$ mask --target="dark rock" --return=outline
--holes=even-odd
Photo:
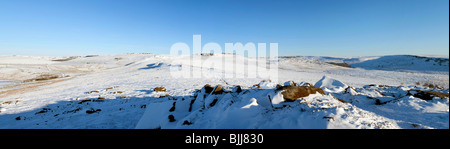
[[[169,112],[173,112],[175,109],[176,102],[173,102],[173,106],[172,106],[170,110],[169,108]]]
[[[209,94],[210,93],[212,92],[214,88],[213,87],[212,88],[210,84],[206,84],[203,88],[205,89],[205,93]]]
[[[81,104],[85,102],[90,102],[92,100],[90,99],[84,99],[86,100],[81,100],[81,101],[77,103],[80,104]]]
[[[193,111],[192,110],[192,107],[196,99],[195,97],[194,99],[192,99],[190,103],[189,112]]]
[[[89,114],[95,113],[101,111],[101,109],[96,109],[95,111],[92,107],[90,110],[86,110],[86,113]]]
[[[175,122],[176,121],[173,115],[170,115],[168,116],[169,122]]]
[[[79,107],[76,109],[68,111],[65,111],[61,114],[74,113],[75,113],[81,110],[83,108]]]
[[[381,100],[380,99],[376,99],[375,101],[375,105],[383,105],[387,103],[389,102],[381,102]]]
[[[186,120],[183,122],[183,125],[191,125],[192,123]]]
[[[334,120],[334,117],[330,117],[324,116],[323,119]]]
[[[242,92],[242,90],[241,86],[238,85],[236,88],[235,92],[238,93]]]
[[[51,110],[50,108],[44,108],[40,111],[35,113],[36,114],[46,113],[47,112]]]
[[[216,97],[209,105],[209,107],[211,107],[215,106],[215,105],[218,100]]]

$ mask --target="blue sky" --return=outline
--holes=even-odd
[[[260,0],[204,0],[200,1],[192,0],[0,0],[0,55],[13,55],[66,56],[74,55],[103,54],[115,54],[133,52],[144,52],[160,54],[169,54],[170,46],[177,42],[185,42],[192,47],[192,34],[202,34],[202,45],[208,42],[218,42],[223,48],[225,43],[230,42],[279,43],[279,55],[359,56],[376,55],[409,54],[449,55],[449,0],[443,0]]]

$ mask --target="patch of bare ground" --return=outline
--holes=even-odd
[[[72,78],[65,78],[63,79],[52,80],[46,81],[42,81],[25,84],[17,86],[14,86],[18,88],[15,88],[3,91],[0,92],[0,98],[4,98],[9,96],[19,94],[28,92],[32,92],[37,91],[42,89],[42,87],[53,84],[71,79]]]
[[[34,78],[23,81],[26,82],[39,81],[50,80],[62,77],[61,75],[48,73],[44,73]]]
[[[78,58],[77,56],[71,56],[71,57],[59,59],[51,60],[54,61],[61,62],[68,61]]]
[[[326,63],[334,65],[343,67],[352,68],[351,66],[344,62],[342,63],[328,62],[326,62]]]
[[[420,86],[421,85],[421,86],[431,88],[444,89],[444,87],[442,86],[436,85],[438,84],[426,82],[421,84],[421,83],[420,82],[416,82],[416,86]]]

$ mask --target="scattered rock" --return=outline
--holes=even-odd
[[[112,92],[112,94],[120,94],[124,92],[121,91],[114,91],[116,92]]]
[[[160,98],[167,97],[171,97],[171,95],[170,94],[166,94],[164,95],[160,95],[159,99]]]
[[[449,98],[449,93],[444,93],[428,91],[419,90],[411,89],[413,90],[409,90],[407,94],[408,96],[408,94],[421,99],[426,100],[431,100],[435,97],[438,97],[442,99],[445,98]]]
[[[201,53],[201,56],[214,56],[214,53]]]
[[[3,104],[11,104],[13,102],[11,101],[7,101],[5,102],[1,103]]]
[[[379,88],[386,87],[390,87],[392,86],[386,85],[378,85]]]

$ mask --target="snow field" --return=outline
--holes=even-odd
[[[448,61],[422,58],[411,59],[407,57],[404,59],[425,66],[420,70],[414,69],[404,66],[402,70],[396,72],[397,68],[387,69],[390,63],[383,64],[383,69],[367,66],[371,63],[355,67],[362,62],[377,60],[381,57],[340,58],[320,57],[304,57],[280,58],[278,81],[270,81],[264,77],[258,76],[254,78],[225,78],[224,74],[244,75],[241,71],[218,65],[194,64],[186,66],[198,72],[212,76],[208,78],[176,78],[171,75],[171,66],[185,66],[183,57],[167,55],[125,54],[93,57],[80,57],[66,61],[51,61],[59,58],[37,57],[28,59],[17,55],[23,64],[11,64],[18,61],[12,56],[1,56],[0,66],[8,63],[8,69],[0,67],[0,75],[11,77],[2,82],[19,81],[44,72],[69,75],[65,77],[52,80],[31,82],[12,87],[9,83],[0,89],[0,128],[150,128],[174,129],[183,128],[193,129],[214,128],[248,128],[252,129],[277,128],[318,128],[322,129],[343,128],[369,129],[373,128],[386,129],[398,128],[415,129],[448,129],[448,92]],[[298,86],[312,85],[322,88],[325,94],[312,94],[292,102],[286,102],[277,85],[285,86],[292,85],[291,81]],[[447,93],[447,98],[432,97],[432,100],[423,100],[414,90]],[[219,94],[207,93],[204,87],[207,83],[214,87],[221,85],[224,91]],[[14,89],[18,89],[31,85],[34,90],[26,90],[5,96],[2,91],[10,92]],[[437,84],[445,88],[432,88],[416,85],[416,82],[428,82]],[[324,62],[348,62],[353,68],[341,67]],[[436,71],[425,69],[428,64],[440,68]],[[157,92],[152,89],[163,86],[167,92]],[[38,65],[27,65],[36,61]],[[20,69],[26,72],[19,75]],[[33,86],[42,83],[46,85]],[[60,82],[48,83],[52,81]]]

